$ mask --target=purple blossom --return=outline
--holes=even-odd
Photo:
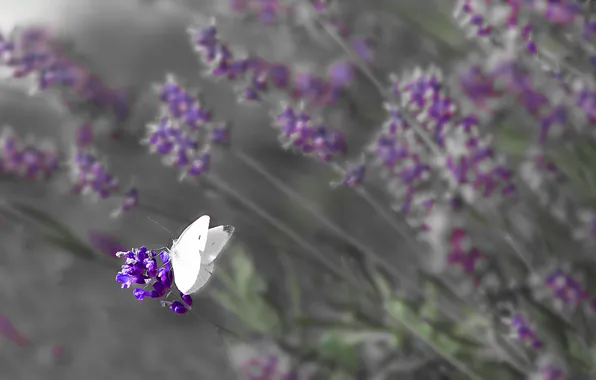
[[[337,62],[333,64],[329,67],[328,72],[329,80],[332,86],[339,87],[344,87],[349,85],[353,82],[355,75],[355,68],[351,62],[342,60]]]
[[[94,137],[93,130],[93,126],[89,123],[78,125],[75,132],[76,144],[77,148],[88,148],[93,143]]]
[[[26,142],[21,140],[10,128],[5,128],[0,135],[0,171],[4,173],[31,180],[46,180],[51,178],[57,171],[59,167],[59,154],[55,146],[48,141],[38,143],[33,141]]]
[[[123,251],[124,248],[117,238],[106,233],[98,230],[88,230],[87,233],[88,240],[91,245],[92,246],[99,251],[111,257],[116,257],[117,253]]]
[[[546,367],[540,369],[540,373],[541,377],[542,380],[561,380],[565,379],[565,371],[559,368],[557,368],[553,366],[544,366]]]
[[[241,364],[241,369],[244,380],[268,380],[272,379],[291,380],[296,380],[300,378],[297,370],[287,372],[280,368],[280,358],[276,355],[270,354],[268,355],[264,355],[252,357]]]
[[[94,152],[90,149],[76,149],[70,163],[70,173],[72,184],[71,192],[74,194],[88,194],[103,199],[107,198],[120,188],[117,179],[113,177],[102,162],[100,162]]]
[[[120,120],[124,120],[128,114],[127,98],[122,91],[112,89],[104,85],[98,77],[92,74],[83,66],[68,59],[60,50],[59,43],[52,35],[48,29],[39,27],[28,27],[14,29],[7,39],[0,39],[0,57],[5,65],[12,69],[12,75],[16,78],[20,78],[35,75],[37,89],[42,90],[55,87],[65,90],[63,95],[73,95],[76,99],[92,104],[101,109],[109,110]]]
[[[576,307],[582,302],[587,299],[589,295],[582,285],[572,276],[560,269],[556,269],[547,275],[544,283],[552,292],[552,297],[562,302],[564,305]]]
[[[511,327],[519,340],[528,344],[535,349],[539,349],[543,347],[543,343],[537,336],[533,329],[529,325],[524,317],[516,313],[512,318],[510,323]]]
[[[122,201],[119,207],[111,213],[111,216],[115,218],[118,217],[124,213],[129,212],[134,209],[138,206],[139,198],[138,190],[136,187],[132,187],[125,191],[122,197]]]
[[[125,262],[116,277],[116,282],[121,283],[121,288],[129,288],[134,284],[143,286],[133,288],[133,295],[140,301],[148,298],[159,299],[163,306],[168,306],[170,310],[178,314],[183,314],[189,311],[192,305],[192,297],[180,294],[182,301],[168,301],[167,298],[171,292],[173,281],[173,273],[168,253],[165,250],[158,253],[145,247],[139,247],[141,248],[117,253],[117,257],[125,259]]]
[[[277,90],[284,91],[293,101],[303,101],[311,105],[323,106],[336,102],[340,96],[339,88],[346,85],[353,75],[348,66],[338,67],[331,73],[332,79],[338,83],[333,84],[329,81],[310,72],[302,71],[293,72],[286,64],[270,62],[259,57],[241,58],[236,57],[227,45],[218,38],[215,24],[202,27],[195,27],[190,29],[191,41],[200,58],[207,68],[208,75],[219,78],[225,78],[233,83],[237,83],[240,88],[240,100],[244,102],[260,102],[266,94],[270,92],[273,85]]]
[[[474,276],[475,284],[478,285],[482,275],[478,271],[479,263],[487,259],[478,248],[469,246],[469,237],[467,232],[461,228],[452,229],[449,242],[450,246],[450,250],[447,257],[447,262],[450,264],[455,264],[461,267],[465,273]]]
[[[203,106],[201,104],[196,97],[192,95],[179,85],[171,75],[160,89],[160,99],[163,103],[169,115],[187,126],[190,130],[194,131],[198,130],[211,120],[211,112]]]
[[[230,143],[230,127],[228,123],[222,123],[218,123],[213,125],[210,131],[209,141],[215,145],[226,145]]]
[[[22,347],[29,345],[29,340],[16,328],[9,318],[5,315],[0,313],[0,334],[13,342],[18,345]]]
[[[147,125],[147,136],[143,142],[149,146],[152,153],[156,153],[164,157],[164,163],[167,165],[180,168],[185,175],[197,176],[203,173],[208,169],[210,155],[208,146],[201,147],[199,143],[198,138],[183,128],[181,124],[167,116],[162,116],[158,123]]]
[[[366,166],[364,163],[362,163],[348,167],[345,173],[343,179],[341,183],[346,186],[351,187],[355,187],[361,184],[364,180],[366,172]]]
[[[311,117],[305,110],[287,106],[277,115],[276,119],[277,125],[281,131],[280,137],[286,146],[295,148],[306,155],[310,155],[323,161],[330,161],[338,155],[344,155],[347,151],[347,147],[343,135],[340,131],[332,129],[324,125],[314,121]]]

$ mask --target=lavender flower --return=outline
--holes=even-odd
[[[348,84],[353,76],[353,68],[347,63],[331,69],[329,80],[305,71],[292,72],[289,67],[281,63],[270,62],[259,57],[237,58],[226,44],[218,39],[216,25],[212,23],[204,27],[194,27],[189,30],[193,46],[199,57],[206,66],[208,75],[217,78],[224,78],[236,84],[240,89],[240,100],[249,103],[262,101],[265,96],[270,93],[272,87],[283,92],[294,101],[303,101],[311,105],[323,106],[335,103],[340,97],[342,88]]]
[[[87,69],[65,57],[59,49],[59,45],[48,29],[38,27],[14,29],[7,39],[0,39],[0,47],[2,63],[12,69],[13,77],[20,78],[35,74],[36,80],[36,90],[44,90],[54,86],[66,90],[65,95],[72,94],[76,99],[113,112],[120,121],[124,120],[128,113],[127,99],[122,91],[110,89],[101,82],[98,77],[90,73]]]
[[[562,369],[551,366],[547,366],[545,367],[540,369],[541,380],[564,380],[565,378],[565,373]]]
[[[211,120],[211,112],[201,105],[197,98],[189,93],[178,84],[172,76],[169,76],[163,85],[160,90],[160,99],[165,106],[168,114],[173,118],[181,122],[192,131],[197,131],[206,125],[204,124]]]
[[[310,155],[323,161],[331,161],[335,156],[347,153],[347,147],[343,135],[337,130],[332,129],[316,121],[306,112],[304,108],[296,108],[289,106],[285,106],[281,112],[276,117],[277,124],[281,131],[280,137],[286,146],[295,148],[306,155]]]
[[[530,345],[533,349],[538,349],[543,347],[543,342],[537,338],[536,334],[532,328],[528,324],[524,317],[518,314],[517,314],[512,317],[510,324],[517,338],[526,343]]]
[[[88,123],[78,125],[75,132],[76,146],[79,148],[86,148],[90,147],[94,140],[94,136],[92,124]]]
[[[300,378],[298,372],[293,371],[285,372],[280,367],[280,359],[277,355],[272,354],[268,355],[265,355],[253,357],[241,364],[241,369],[244,380],[266,380],[270,379],[291,380],[296,380]]]
[[[560,269],[557,269],[547,275],[544,283],[552,292],[552,297],[563,304],[563,305],[577,307],[582,302],[588,298],[588,293],[580,283],[572,276]]]
[[[133,294],[140,302],[147,297],[160,300],[162,306],[168,306],[170,310],[178,314],[185,314],[191,309],[192,303],[192,298],[187,295],[180,294],[182,302],[177,300],[168,302],[167,298],[171,292],[173,281],[173,272],[168,254],[165,250],[158,253],[145,247],[141,247],[138,249],[133,249],[129,251],[117,253],[117,257],[126,259],[116,277],[116,282],[120,283],[122,288],[129,288],[133,285],[141,285],[144,287],[134,287]],[[146,289],[151,286],[150,290]]]
[[[7,316],[3,314],[0,314],[0,335],[2,335],[16,344],[22,347],[29,345],[29,340],[19,331],[17,329]]]
[[[157,124],[148,125],[147,130],[147,137],[143,142],[150,146],[150,152],[159,154],[164,157],[164,162],[166,165],[182,169],[183,175],[197,176],[205,172],[209,166],[209,146],[201,148],[197,138],[187,131],[177,122],[171,119],[167,116],[162,116]]]
[[[87,235],[89,242],[92,246],[101,252],[111,257],[117,257],[117,253],[122,251],[125,249],[120,242],[115,237],[101,231],[95,230],[88,230]]]
[[[479,285],[481,278],[480,265],[486,258],[478,248],[472,246],[467,233],[464,229],[458,228],[454,228],[451,233],[450,240],[450,248],[451,248],[447,257],[447,262],[450,264],[454,264],[459,266],[463,269],[464,273],[474,276],[475,285]]]
[[[27,142],[22,141],[10,128],[5,128],[0,135],[0,168],[1,172],[26,179],[35,180],[48,180],[55,174],[59,167],[59,155],[55,145],[47,141],[37,143],[31,140]]]
[[[365,163],[362,162],[357,164],[353,164],[347,167],[347,168],[343,173],[343,179],[339,182],[332,182],[332,186],[334,187],[339,185],[343,185],[349,187],[355,187],[359,185],[364,181],[367,167]]]
[[[95,153],[90,149],[83,150],[81,149],[76,149],[70,163],[70,174],[73,185],[70,191],[74,194],[88,194],[96,198],[103,199],[108,197],[119,188],[117,179],[110,174],[104,164],[99,161]]]

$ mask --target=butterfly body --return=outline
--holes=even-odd
[[[209,229],[209,224],[210,220],[209,216],[203,215],[184,230],[178,239],[174,240],[170,251],[175,283],[181,293],[188,295],[198,292],[209,280],[213,272],[215,264],[215,260],[226,245],[234,231],[233,226],[219,226]]]

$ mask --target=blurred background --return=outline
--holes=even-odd
[[[203,78],[201,65],[188,40],[187,29],[192,23],[205,23],[213,16],[217,17],[219,30],[230,46],[273,60],[322,73],[345,53],[308,18],[298,18],[299,28],[287,25],[265,25],[231,10],[227,0],[187,0],[0,0],[0,26],[5,35],[15,26],[44,25],[61,38],[70,53],[112,87],[125,89],[134,95],[123,136],[116,140],[109,137],[113,126],[109,120],[97,121],[97,148],[123,186],[134,186],[140,191],[138,208],[114,220],[109,214],[122,202],[119,197],[93,202],[81,196],[69,195],[67,179],[44,182],[25,182],[3,177],[0,183],[0,197],[3,202],[16,202],[41,210],[69,228],[74,235],[93,246],[99,234],[127,249],[144,245],[154,249],[165,246],[197,217],[208,212],[214,224],[233,224],[236,228],[233,243],[222,259],[221,269],[230,267],[233,255],[249,254],[257,272],[269,286],[271,296],[283,308],[289,308],[289,297],[274,290],[282,288],[289,267],[297,274],[305,303],[317,313],[319,305],[309,300],[331,288],[327,272],[313,255],[327,256],[339,269],[343,259],[333,253],[355,250],[312,214],[319,214],[370,249],[382,253],[388,262],[407,273],[416,252],[364,200],[348,188],[331,188],[329,184],[342,178],[328,167],[282,148],[271,124],[271,106],[238,106],[234,87]],[[112,257],[114,246],[94,245],[106,255],[101,260],[89,259],[48,242],[43,237],[44,223],[4,215],[0,221],[0,321],[0,379],[105,379],[110,378],[237,379],[233,369],[238,358],[267,341],[267,334],[249,334],[251,349],[232,343],[229,335],[213,323],[237,332],[243,325],[209,296],[210,288],[195,298],[193,312],[182,317],[159,307],[159,302],[139,301],[113,281],[121,263]],[[172,74],[187,87],[197,88],[217,119],[231,122],[232,148],[215,152],[210,170],[232,193],[209,182],[179,183],[176,170],[164,166],[137,143],[145,125],[157,117],[157,101],[151,86],[165,80],[166,74]],[[465,41],[449,20],[450,2],[402,0],[397,7],[389,2],[348,2],[343,12],[355,32],[375,40],[375,70],[384,73],[437,62],[447,66],[461,54]],[[63,153],[73,149],[72,132],[85,119],[72,113],[50,92],[31,93],[30,81],[6,77],[0,84],[0,124],[10,126],[20,135],[51,139]],[[340,106],[326,111],[325,118],[345,132],[352,148],[347,157],[356,161],[383,118],[382,101],[376,89],[361,77],[349,88],[348,99],[357,107],[349,114]],[[283,189],[291,189],[307,201],[289,196]],[[380,204],[391,204],[379,191]],[[303,244],[317,249],[308,251]]]

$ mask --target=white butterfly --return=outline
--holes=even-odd
[[[209,229],[210,216],[203,215],[184,230],[178,239],[174,240],[170,250],[171,262],[174,274],[174,281],[177,287],[183,294],[187,295],[195,293],[201,289],[209,280],[213,272],[214,266],[214,262],[229,240],[234,231],[234,227],[228,225],[220,226]]]

